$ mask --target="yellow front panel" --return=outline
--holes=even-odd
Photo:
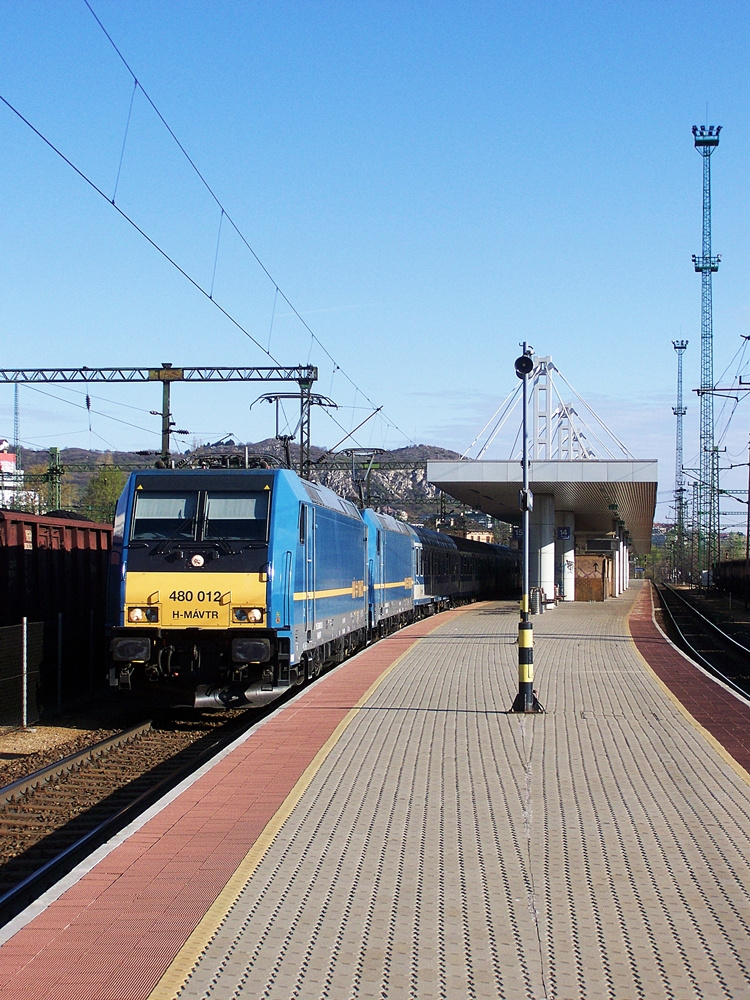
[[[265,610],[266,602],[265,573],[158,573],[128,572],[126,579],[125,606],[125,623],[129,624],[127,620],[127,609],[132,606],[156,607],[159,613],[159,620],[154,627],[169,628],[201,627],[208,628],[227,628],[232,624],[231,607],[257,607]],[[138,628],[146,623],[139,622]]]

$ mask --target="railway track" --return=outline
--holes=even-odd
[[[745,698],[750,698],[750,649],[747,644],[747,633],[744,625],[724,616],[722,621],[717,621],[714,609],[704,600],[690,592],[683,593],[663,583],[657,589],[665,617],[665,629],[676,644],[692,658],[707,670]]]
[[[196,714],[159,723],[145,722],[117,733],[51,763],[0,788],[0,925],[4,924],[95,849],[257,721],[261,714],[258,710],[246,709],[220,715]]]

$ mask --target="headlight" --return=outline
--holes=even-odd
[[[131,623],[156,623],[159,619],[158,608],[150,607],[137,606],[128,608],[127,613],[127,621]]]
[[[245,637],[232,639],[232,658],[235,663],[255,663],[259,664],[268,663],[271,659],[271,647],[270,640],[266,638],[250,638],[251,633],[246,633]],[[273,683],[273,668],[271,667],[262,673],[262,679],[264,683]],[[271,669],[269,677],[268,670]]]
[[[147,638],[120,638],[112,640],[111,649],[113,660],[117,662],[146,662],[149,660],[151,651],[151,641]]]
[[[233,608],[232,613],[232,618],[234,622],[243,623],[259,623],[263,621],[264,613],[261,608],[253,607],[255,608]]]

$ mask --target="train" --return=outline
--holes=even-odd
[[[0,726],[36,722],[43,713],[49,714],[76,703],[102,681],[102,653],[105,619],[105,596],[113,525],[94,522],[63,509],[39,515],[4,508],[0,513],[0,719]]]
[[[59,614],[88,614],[94,609],[101,624],[104,616],[104,597],[113,526],[91,521],[70,511],[53,511],[45,515],[2,509],[0,513],[0,627],[19,624],[25,616],[32,621],[55,620]]]
[[[714,564],[711,576],[711,581],[718,590],[726,591],[739,598],[747,600],[750,595],[750,586],[749,563],[747,559],[734,559],[732,560],[723,560]]]
[[[110,685],[124,691],[149,692],[164,703],[210,709],[265,705],[388,633],[426,615],[470,600],[510,596],[519,590],[518,555],[506,547],[457,538],[412,525],[371,509],[363,510],[325,486],[305,480],[289,469],[152,469],[132,473],[116,508],[110,563],[107,637]]]

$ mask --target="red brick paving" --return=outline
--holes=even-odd
[[[654,623],[651,584],[644,586],[634,604],[629,620],[630,631],[638,649],[656,674],[691,714],[724,748],[746,771],[750,772],[750,705],[742,701],[697,668],[666,639]]]
[[[0,948],[0,995],[19,1000],[142,1000],[148,995],[334,729],[371,686],[411,645],[463,611],[453,611],[415,624],[368,649],[305,692],[191,786]]]
[[[460,612],[451,612],[411,627],[368,650],[301,695],[109,855],[35,919],[0,948],[0,995],[24,1000],[144,1000],[329,736],[371,685],[408,647]],[[660,634],[653,622],[650,590],[645,586],[635,603],[629,622],[635,645],[660,678],[695,717],[743,767],[750,771],[750,708],[698,671]]]

